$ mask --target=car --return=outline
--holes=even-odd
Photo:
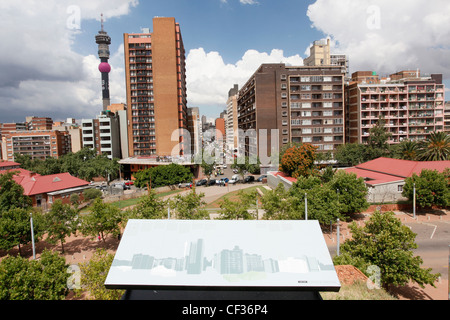
[[[225,177],[226,178],[222,178],[221,181],[225,182],[223,183],[228,183],[229,181],[229,179]]]
[[[125,184],[124,182],[116,182],[111,185],[112,188],[116,188],[124,190],[129,190],[130,188],[130,186]]]
[[[188,182],[186,183],[181,183],[179,184],[179,188],[192,188],[193,184],[192,182]]]
[[[255,180],[254,176],[248,176],[244,179],[244,183],[250,183],[255,181]]]
[[[203,186],[207,184],[207,179],[202,179],[196,182],[196,186]]]
[[[210,180],[207,184],[208,186],[212,186],[216,184],[216,180],[212,179],[210,179]]]
[[[262,179],[267,179],[267,175],[261,175],[257,180],[257,182],[261,182],[264,180]]]
[[[134,185],[134,181],[128,180],[130,181],[125,181],[125,185],[130,186]]]
[[[238,178],[233,178],[227,182],[229,183],[227,184],[234,184],[238,183],[240,179]]]

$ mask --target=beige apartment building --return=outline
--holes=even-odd
[[[187,107],[185,53],[180,26],[173,18],[153,18],[153,33],[148,29],[143,29],[141,33],[124,33],[128,117],[128,134],[129,156],[170,156],[174,152],[179,155],[184,155],[184,150],[192,146],[184,146],[184,140],[182,136],[176,134],[177,129],[187,129]]]
[[[369,136],[369,130],[376,125],[380,118],[385,119],[385,124],[392,136],[389,142],[392,144],[399,143],[405,140],[425,140],[431,131],[444,131],[444,114],[445,88],[442,82],[442,75],[436,74],[429,76],[422,76],[418,70],[398,72],[386,78],[381,78],[371,71],[357,72],[352,75],[352,81],[346,89],[347,108],[346,106],[347,130],[346,142],[351,143],[366,143]]]

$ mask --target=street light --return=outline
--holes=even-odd
[[[35,260],[36,260],[35,245],[34,235],[33,220],[32,213],[30,213],[30,220],[31,230],[32,242],[33,258]]]
[[[308,209],[307,204],[308,206],[307,199],[307,193],[305,193],[305,220],[308,220]]]
[[[413,184],[413,216],[415,220],[416,217],[416,187],[414,182]]]

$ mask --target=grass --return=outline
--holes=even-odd
[[[239,198],[238,194],[240,190],[236,190],[238,191],[234,191],[230,192],[210,203],[205,206],[206,209],[215,209],[220,208],[220,204],[222,203],[224,199],[228,199],[232,200],[234,199],[238,200]],[[254,186],[244,189],[242,189],[243,192],[248,193],[252,192],[258,189],[264,193],[264,194],[269,191],[263,187],[259,186]]]
[[[121,209],[127,208],[132,206],[137,205],[142,197],[130,199],[123,200],[119,200],[110,203],[111,205]],[[173,190],[157,194],[156,197],[159,198],[167,196],[178,193],[184,191],[183,189],[176,189],[178,190]],[[81,213],[85,213],[90,212],[90,206],[88,206],[81,211]]]
[[[325,300],[398,300],[383,289],[368,289],[366,282],[360,280],[351,285],[342,285],[342,286],[339,292],[321,292],[322,299]]]

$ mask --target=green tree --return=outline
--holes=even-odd
[[[21,208],[14,208],[4,212],[0,217],[0,249],[9,250],[18,245],[19,253],[21,255],[21,246],[30,243],[32,239],[31,236],[31,231],[30,210]],[[33,209],[33,228],[36,242],[38,242],[41,237],[45,229],[42,220],[43,220],[42,215]]]
[[[413,250],[417,248],[415,241],[416,235],[407,227],[402,224],[400,220],[396,218],[394,212],[389,212],[385,213],[375,212],[365,226],[359,228],[354,222],[349,226],[352,233],[352,240],[347,240],[340,248],[342,255],[334,257],[334,263],[338,265],[352,264],[369,276],[368,271],[368,266],[376,266],[380,268],[381,283],[384,288],[388,289],[392,286],[401,286],[407,284],[410,280],[419,284],[422,288],[427,284],[434,286],[440,274],[431,274],[431,268],[425,269],[420,267],[423,261],[420,257],[414,255]]]
[[[96,199],[93,204],[91,208],[91,212],[83,217],[81,220],[81,231],[84,235],[96,237],[99,235],[104,242],[106,234],[111,234],[114,236],[118,236],[121,232],[121,227],[120,225],[123,219],[123,215],[120,209],[110,204],[105,203],[100,199]]]
[[[20,257],[7,257],[0,262],[0,300],[63,300],[68,293],[67,282],[70,275],[67,271],[68,265],[66,265],[65,258],[58,255],[45,249],[39,260],[30,260]]]
[[[331,188],[329,184],[323,184],[319,177],[310,176],[308,177],[300,177],[290,190],[291,200],[291,205],[294,210],[295,214],[291,219],[304,219],[306,210],[305,196],[307,201],[307,209],[308,219],[317,220],[322,224],[328,224],[337,220],[337,218],[344,219],[345,217],[341,215],[342,206],[339,202],[337,193]]]
[[[341,165],[350,166],[355,166],[362,163],[366,162],[366,146],[362,144],[354,143],[349,143],[351,144],[346,144],[338,146],[335,154],[335,158]]]
[[[422,161],[441,161],[450,159],[450,135],[446,132],[432,132],[426,140],[420,143],[418,159]]]
[[[366,156],[368,160],[372,160],[380,157],[384,157],[388,155],[390,150],[389,141],[392,135],[385,126],[385,120],[380,117],[376,125],[372,127],[369,131],[369,135],[368,140],[366,151],[367,155]]]
[[[436,170],[422,170],[419,176],[415,174],[405,179],[405,186],[404,184],[402,195],[412,201],[414,196],[414,183],[416,190],[416,202],[419,208],[430,208],[434,206],[445,207],[449,204],[450,193],[448,185],[448,181],[444,173],[440,173]]]
[[[295,209],[292,205],[292,201],[290,193],[287,191],[281,182],[276,188],[265,193],[261,198],[262,206],[264,210],[264,214],[263,219],[270,220],[290,220],[294,215]]]
[[[24,189],[20,184],[16,183],[13,177],[17,172],[11,171],[0,175],[0,216],[3,212],[8,211],[13,208],[27,208],[31,207],[32,203],[31,198],[25,195],[24,194]]]
[[[338,192],[341,213],[345,215],[362,212],[370,206],[367,199],[368,190],[366,186],[363,178],[358,178],[356,174],[350,173],[345,172],[347,171],[340,170],[336,172],[329,184],[330,187],[333,191]]]
[[[170,201],[170,206],[171,210],[175,211],[176,218],[180,220],[196,220],[209,219],[209,212],[203,207],[206,203],[203,199],[205,195],[202,193],[197,193],[192,190],[192,191],[185,195],[178,195]]]
[[[403,141],[399,144],[394,147],[393,147],[395,151],[395,158],[401,159],[404,160],[416,161],[418,158],[419,148],[419,144],[415,141],[410,140],[406,140],[404,141]]]
[[[47,241],[52,244],[61,243],[61,250],[64,254],[64,243],[66,242],[66,238],[76,233],[77,229],[78,221],[78,211],[67,204],[63,204],[61,200],[56,200],[53,204],[50,211],[44,215],[44,218],[47,231]]]
[[[141,198],[136,206],[131,210],[129,212],[128,219],[164,219],[167,215],[167,203],[156,196],[156,194],[154,191],[150,190],[148,195]]]
[[[239,200],[233,199],[225,198],[220,205],[220,215],[219,219],[226,220],[254,220],[256,217],[256,211],[257,191],[245,192],[244,190],[240,190],[238,193]],[[255,209],[254,213],[250,212],[253,207]]]
[[[315,166],[316,154],[317,148],[309,144],[301,144],[303,145],[293,147],[286,150],[281,160],[280,166],[280,170],[286,174],[294,178],[297,178],[301,176],[306,176],[313,175],[317,174],[317,170]]]
[[[172,163],[172,164],[165,166],[164,165],[151,168],[138,172],[134,175],[135,179],[135,185],[139,188],[147,187],[152,188],[156,188],[166,186],[172,186],[177,185],[184,182],[192,181],[193,175],[189,168],[184,166]]]
[[[103,249],[98,249],[94,254],[90,261],[85,263],[80,264],[81,274],[81,282],[82,290],[77,292],[78,295],[85,290],[88,294],[88,298],[94,300],[120,300],[126,291],[122,290],[108,290],[104,285],[110,268],[114,259],[114,255],[108,253]]]

